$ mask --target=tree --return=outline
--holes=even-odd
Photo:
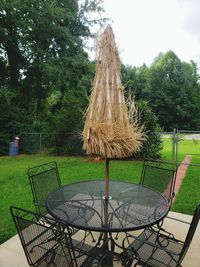
[[[129,94],[130,93],[135,95],[136,99],[141,99],[145,98],[145,90],[147,83],[147,79],[148,69],[146,65],[142,65],[141,67],[134,67],[127,65],[122,65],[121,71],[122,75],[122,82],[125,87],[125,91]]]
[[[141,150],[133,157],[140,158],[148,158],[155,159],[160,158],[161,154],[162,145],[161,134],[162,130],[158,122],[158,119],[150,107],[148,100],[144,100],[147,96],[146,90],[147,92],[148,72],[148,68],[144,65],[138,68],[129,66],[122,65],[122,79],[125,86],[126,96],[131,94],[135,96],[136,102],[136,109],[139,115],[141,125],[144,125],[144,130],[146,133],[146,140],[143,142]]]
[[[159,120],[159,124],[166,130],[172,130],[173,128],[186,129],[191,129],[197,126],[197,123],[194,119],[199,111],[199,104],[197,104],[197,99],[199,99],[199,88],[197,70],[196,66],[193,62],[189,63],[181,62],[174,52],[170,51],[165,54],[161,54],[156,58],[154,62],[149,69],[148,77],[147,92],[147,98],[152,109],[157,116]]]
[[[0,4],[0,67],[1,71],[0,76],[0,90],[3,95],[4,89],[8,94],[12,93],[12,105],[20,110],[15,117],[17,127],[19,131],[23,129],[26,123],[24,114],[26,114],[26,119],[29,123],[28,130],[35,129],[41,130],[46,123],[47,103],[50,96],[60,92],[60,98],[56,105],[58,109],[62,109],[63,101],[68,91],[73,91],[73,97],[77,96],[81,87],[85,91],[85,85],[80,85],[80,81],[87,80],[87,72],[91,65],[87,54],[84,50],[84,39],[91,37],[90,26],[98,22],[98,20],[92,20],[86,15],[89,13],[102,11],[101,1],[97,0],[87,0],[79,2],[75,0],[48,0],[44,1],[40,0],[9,0],[3,0]],[[10,126],[9,130],[4,123],[1,129],[2,132],[12,131]],[[76,108],[79,109],[79,103],[76,101]],[[0,103],[0,109],[5,108]],[[72,101],[70,96],[68,101]]]
[[[46,118],[46,122],[44,126],[44,133],[46,133],[46,145],[51,153],[62,154],[68,154],[79,155],[83,153],[82,148],[82,142],[81,131],[83,127],[83,115],[88,101],[87,94],[89,88],[91,88],[91,84],[92,78],[94,74],[94,64],[92,63],[88,65],[87,74],[85,74],[76,86],[76,90],[72,89],[70,90],[68,89],[64,94],[59,91],[54,91],[48,98],[46,102],[46,110],[45,114]]]
[[[7,1],[3,0],[5,1],[1,1],[0,8],[0,53],[1,59],[4,63],[4,72],[7,68],[8,73],[7,80],[8,85],[13,89],[17,89],[19,85],[20,75],[20,70],[23,66],[24,60],[23,56],[20,51],[19,45],[20,45],[18,38],[19,37],[18,22],[19,17],[18,10],[18,3],[15,1]]]
[[[143,99],[149,103],[149,105],[158,118],[160,124],[166,131],[170,131],[174,128],[185,129],[198,129],[200,126],[200,86],[197,66],[192,60],[188,63],[181,61],[173,51],[170,51],[164,54],[160,53],[151,66],[148,68],[144,65],[140,67],[122,66],[122,78],[127,93],[131,92],[135,95],[137,100]]]
[[[8,154],[8,150],[9,144],[13,139],[13,135],[16,134],[15,129],[19,126],[18,123],[18,119],[20,116],[20,110],[14,103],[15,95],[14,93],[9,91],[10,90],[0,90],[0,115],[1,113],[0,120],[0,124],[2,128],[3,125],[3,131],[1,128],[0,132],[0,155],[7,154]]]

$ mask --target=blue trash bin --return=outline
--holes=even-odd
[[[18,145],[17,147],[16,142],[10,142],[9,147],[9,156],[14,156],[18,154]]]

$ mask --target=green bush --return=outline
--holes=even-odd
[[[160,126],[159,126],[157,117],[156,116],[148,105],[147,101],[141,100],[136,103],[138,112],[140,117],[141,124],[144,124],[145,128],[146,135],[146,139],[143,143],[141,150],[133,157],[140,158],[146,158],[157,159],[161,157],[162,144],[161,135],[162,131]]]

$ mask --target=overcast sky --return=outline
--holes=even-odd
[[[121,59],[124,64],[129,64],[133,66],[141,66],[144,62],[149,66],[160,51],[164,53],[169,50],[173,50],[182,61],[194,60],[200,68],[200,0],[104,0],[104,6],[107,17],[111,18],[113,21],[111,25],[113,29],[119,49]]]

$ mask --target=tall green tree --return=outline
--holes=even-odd
[[[5,80],[3,81],[8,83],[6,84],[15,91],[19,86],[20,74],[20,70],[23,66],[24,62],[24,59],[19,47],[20,45],[18,38],[19,36],[19,31],[18,22],[19,18],[18,5],[16,1],[7,1],[3,0],[0,4],[0,55],[3,69],[3,73],[1,73],[1,80]]]
[[[172,130],[173,128],[184,129],[196,129],[197,125],[197,121],[193,118],[197,118],[199,111],[199,88],[197,68],[194,62],[186,63],[181,61],[174,52],[170,51],[166,53],[159,55],[149,69],[148,75],[147,92],[147,98],[151,107],[157,116],[159,120],[160,125],[166,130]]]
[[[147,85],[148,69],[146,65],[145,64],[140,67],[135,67],[128,65],[122,65],[121,71],[122,75],[122,82],[125,88],[126,93],[130,94],[128,93],[134,94],[136,99],[144,99],[145,97],[145,89]]]
[[[20,126],[18,130],[22,130],[26,128],[30,131],[37,128],[41,130],[41,126],[46,124],[46,117],[49,97],[56,95],[61,95],[57,98],[56,109],[62,109],[63,101],[67,92],[73,91],[73,96],[76,97],[81,89],[85,91],[85,84],[88,83],[87,72],[90,67],[90,62],[87,54],[84,50],[84,39],[91,37],[90,26],[100,21],[90,19],[89,14],[102,11],[101,0],[86,0],[82,1],[72,0],[2,0],[0,3],[0,67],[1,71],[0,76],[0,85],[1,95],[5,98],[4,89],[9,95],[12,91],[12,105],[20,111],[15,119]],[[4,124],[0,131],[12,131],[11,127],[8,129]],[[70,102],[75,103],[70,97],[68,100],[70,106]],[[0,104],[0,110],[6,109]],[[77,109],[79,109],[78,103],[76,101]],[[84,81],[83,85],[80,81]]]
[[[164,54],[160,53],[151,66],[147,67],[144,65],[140,67],[122,66],[122,78],[126,93],[132,92],[135,96],[137,101],[140,100],[144,100],[148,102],[148,105],[156,115],[159,123],[164,130],[170,131],[174,128],[192,130],[200,129],[200,87],[198,70],[197,65],[192,61],[183,63],[173,51],[169,51]]]

